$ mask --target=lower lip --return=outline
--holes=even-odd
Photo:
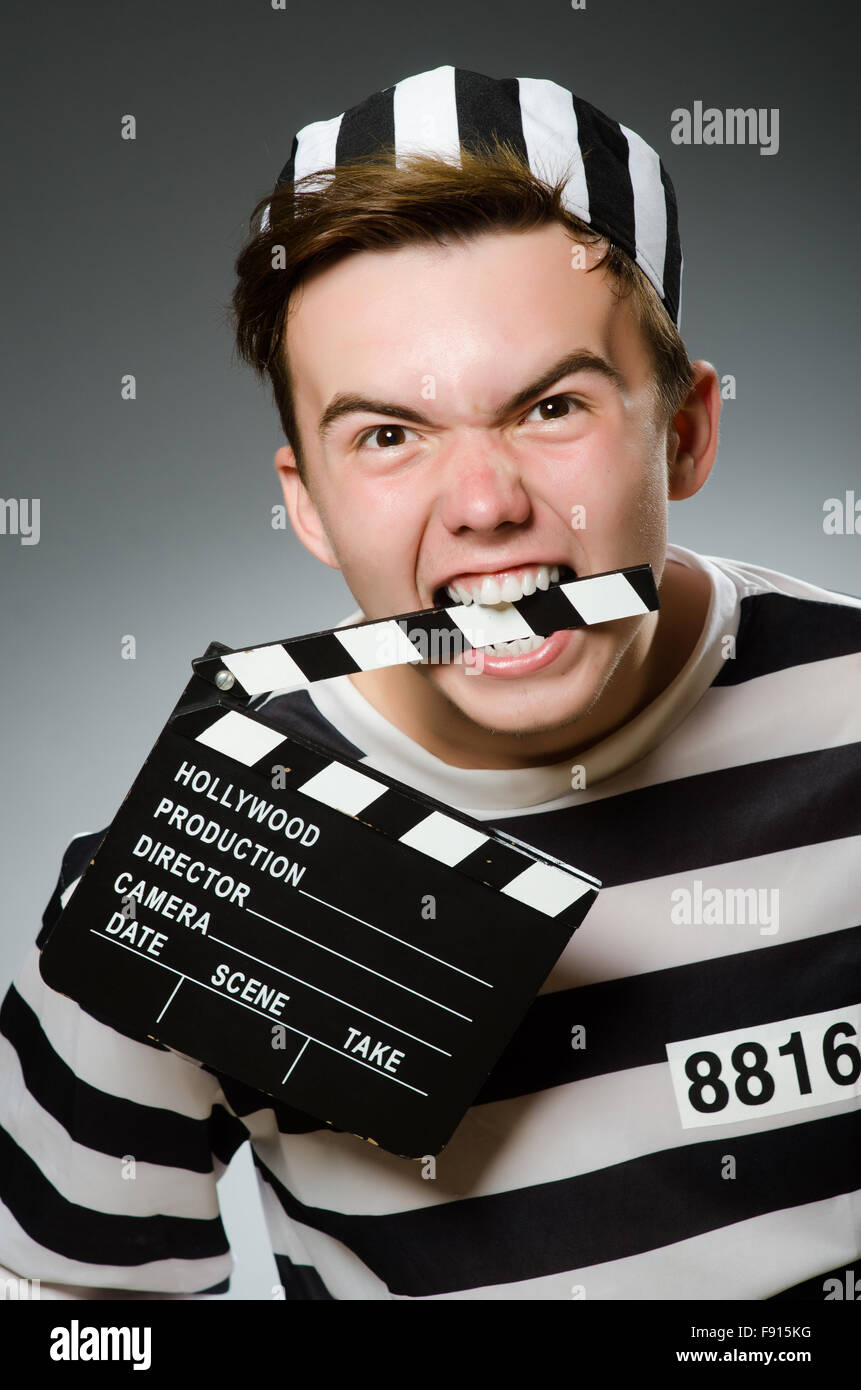
[[[555,660],[568,646],[576,634],[577,629],[565,629],[551,634],[541,646],[530,652],[508,657],[500,657],[494,656],[486,650],[480,652],[474,649],[464,653],[461,659],[464,666],[479,666],[481,674],[502,678],[518,678],[542,669]]]

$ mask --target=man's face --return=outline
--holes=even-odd
[[[450,582],[475,593],[488,573],[509,581],[497,597],[514,598],[547,580],[538,567],[567,566],[580,577],[649,561],[659,582],[666,552],[667,438],[656,422],[650,359],[627,300],[618,301],[603,268],[587,274],[571,253],[583,254],[559,223],[524,233],[494,233],[442,248],[432,245],[353,255],[306,281],[293,302],[285,340],[309,486],[284,482],[291,519],[303,543],[324,562],[339,568],[367,619],[432,607]],[[468,719],[503,734],[560,728],[589,710],[635,638],[656,618],[650,615],[557,634],[532,653],[413,668]],[[586,252],[588,267],[601,252]]]

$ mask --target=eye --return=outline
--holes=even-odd
[[[357,447],[362,448],[372,438],[377,435],[383,435],[387,437],[381,448],[388,448],[396,447],[406,442],[405,438],[397,436],[404,436],[409,433],[416,433],[403,426],[392,423],[392,425],[374,426],[362,432],[357,441]],[[370,451],[381,451],[378,447]]]
[[[548,423],[566,418],[575,412],[566,408],[570,405],[575,407],[579,410],[583,408],[582,404],[578,398],[568,393],[563,393],[547,397],[537,403],[524,418],[524,422],[529,420],[535,410],[540,410],[549,406],[552,407],[554,413],[540,417],[541,422]],[[565,405],[565,409],[560,411],[560,405]]]

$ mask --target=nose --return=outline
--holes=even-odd
[[[476,531],[492,531],[507,523],[521,524],[529,518],[531,504],[517,465],[491,446],[468,442],[455,449],[447,462],[443,483],[441,519],[451,532],[455,533],[465,528]]]

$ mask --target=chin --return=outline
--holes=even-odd
[[[527,739],[557,732],[570,728],[573,732],[582,712],[578,711],[557,717],[536,718],[525,720],[521,718],[510,721],[492,718],[484,710],[474,714],[464,711],[476,726],[503,738]],[[565,761],[565,755],[560,754],[559,761]]]
[[[456,690],[448,689],[443,692],[463,715],[481,728],[500,735],[512,737],[526,737],[563,729],[576,723],[591,707],[594,702],[589,691],[584,699],[571,700],[570,688],[565,699],[526,693],[522,689],[518,695],[506,698],[503,691],[496,699],[479,686],[480,677],[463,677],[464,681],[475,682],[476,693],[464,692],[462,683]]]

